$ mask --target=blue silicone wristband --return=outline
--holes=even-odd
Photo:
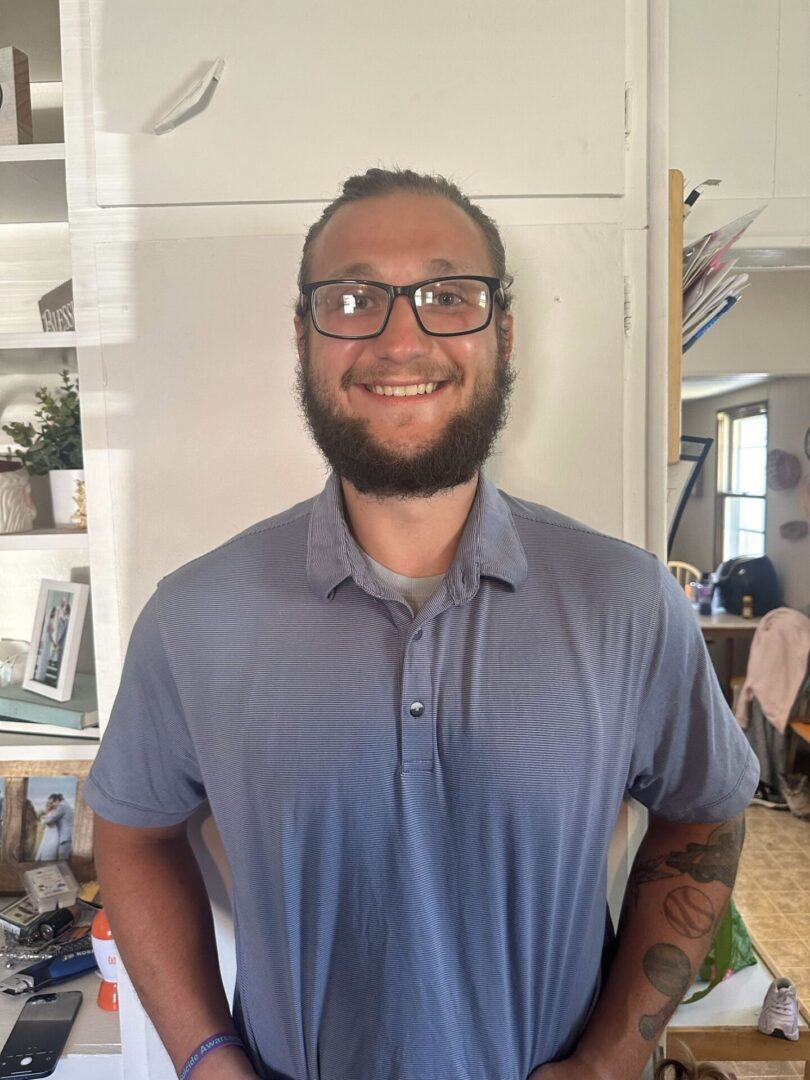
[[[187,1080],[193,1070],[207,1054],[221,1047],[231,1045],[243,1047],[242,1041],[237,1035],[222,1033],[210,1037],[200,1044],[189,1057],[178,1075],[178,1080]]]

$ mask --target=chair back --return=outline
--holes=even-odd
[[[691,581],[700,581],[702,575],[700,570],[693,565],[682,561],[668,561],[667,566],[670,571],[676,578],[678,582],[685,591],[688,591],[688,586]]]

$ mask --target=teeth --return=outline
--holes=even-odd
[[[381,396],[411,396],[429,394],[433,392],[439,384],[432,382],[421,384],[412,384],[405,386],[389,386],[375,385],[371,387],[373,392]]]

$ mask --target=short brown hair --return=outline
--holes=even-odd
[[[510,289],[513,279],[507,272],[505,250],[499,230],[494,220],[464,194],[456,184],[440,175],[418,173],[412,170],[371,168],[364,173],[351,176],[344,182],[341,195],[326,207],[319,218],[309,229],[304,244],[298,278],[299,293],[298,314],[303,315],[300,299],[300,287],[308,282],[314,243],[332,216],[343,206],[364,199],[384,196],[400,192],[405,192],[446,198],[465,212],[482,230],[493,267],[494,275],[502,280],[503,308],[508,309],[512,300]]]

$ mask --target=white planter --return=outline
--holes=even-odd
[[[76,486],[76,481],[84,481],[84,470],[55,470],[48,473],[49,477],[53,509],[54,523],[55,527],[76,527],[76,523],[72,518],[78,508],[75,500]]]

